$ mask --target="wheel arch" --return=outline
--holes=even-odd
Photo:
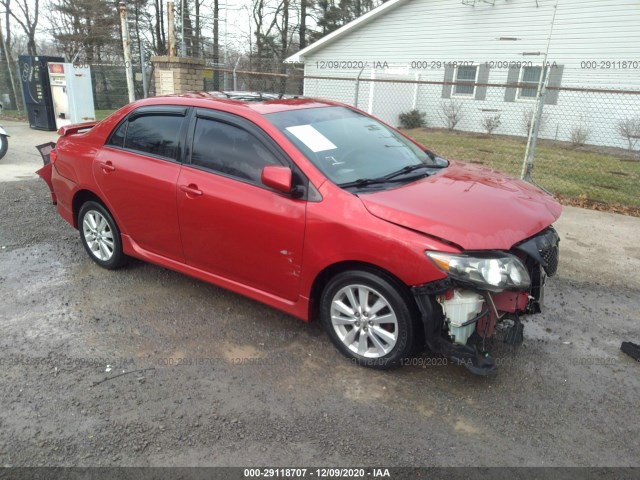
[[[377,274],[394,284],[402,291],[406,294],[407,299],[414,304],[415,302],[408,286],[394,274],[374,264],[362,261],[348,260],[337,262],[327,266],[316,275],[311,288],[309,298],[309,309],[308,316],[309,322],[317,320],[320,301],[321,296],[324,289],[330,280],[337,275],[346,271],[355,270],[362,270]]]
[[[74,194],[72,202],[72,209],[73,225],[77,230],[78,226],[78,215],[83,204],[89,201],[95,201],[99,203],[113,215],[108,207],[104,201],[96,194],[90,190],[86,189],[81,189]]]

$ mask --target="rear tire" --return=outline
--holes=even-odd
[[[332,278],[324,289],[320,303],[320,318],[330,338],[339,351],[358,365],[381,369],[386,369],[398,366],[414,353],[417,337],[416,320],[416,312],[410,297],[396,281],[384,275],[364,270],[355,270],[341,273]]]
[[[2,159],[5,155],[8,149],[8,140],[7,136],[3,135],[0,134],[0,159]]]
[[[92,201],[88,201],[82,205],[78,217],[78,227],[83,245],[92,260],[100,266],[110,270],[119,268],[125,264],[127,258],[123,252],[120,232],[116,224],[108,210],[98,202]]]

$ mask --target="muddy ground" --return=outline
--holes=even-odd
[[[181,466],[185,465],[426,466],[506,465],[511,466],[640,466],[639,424],[640,365],[619,351],[622,340],[640,341],[640,219],[568,207],[558,227],[563,240],[560,272],[547,286],[547,311],[526,321],[524,345],[511,348],[497,339],[488,346],[501,365],[497,376],[483,379],[425,353],[409,366],[384,373],[350,365],[333,347],[318,324],[308,324],[230,292],[159,267],[136,261],[115,273],[100,269],[86,256],[77,233],[57,215],[43,183],[28,177],[29,166],[40,161],[29,149],[46,136],[24,130],[23,139],[12,139],[10,155],[0,162],[0,343],[0,465],[27,466]]]

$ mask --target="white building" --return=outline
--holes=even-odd
[[[569,141],[573,132],[579,127],[589,132],[587,143],[628,148],[628,141],[617,132],[620,121],[640,117],[640,0],[390,0],[381,6],[293,55],[286,62],[305,63],[305,95],[334,99],[357,106],[397,126],[398,114],[416,108],[426,113],[428,127],[444,127],[443,104],[452,101],[461,106],[462,118],[456,128],[468,131],[484,131],[480,121],[486,116],[501,115],[501,125],[494,133],[524,136],[527,112],[532,110],[544,55],[548,46],[549,82],[541,137]],[[370,82],[371,78],[379,79],[421,80],[420,84]],[[356,82],[352,80],[339,81],[313,77],[353,77],[361,79],[356,93]],[[627,93],[611,93],[607,90],[623,91]]]

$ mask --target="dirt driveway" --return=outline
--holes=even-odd
[[[512,348],[497,340],[489,346],[501,365],[497,377],[478,378],[456,365],[425,365],[436,361],[426,354],[412,366],[383,373],[352,366],[336,352],[318,325],[310,325],[222,289],[149,264],[134,262],[123,270],[111,272],[100,269],[87,258],[76,232],[55,213],[44,184],[32,177],[41,160],[33,146],[56,137],[50,133],[30,131],[24,124],[4,122],[12,134],[8,155],[0,163],[0,465],[94,465],[179,466],[183,465],[428,466],[494,465],[525,466],[640,466],[639,424],[640,365],[619,351],[622,340],[640,341],[640,219],[567,207],[557,226],[562,238],[560,272],[548,285],[546,312],[526,322],[524,345]]]

